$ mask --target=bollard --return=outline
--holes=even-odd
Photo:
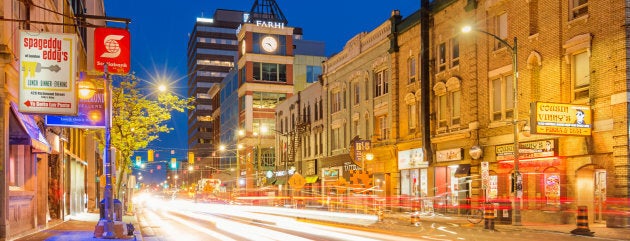
[[[575,235],[594,236],[594,232],[591,232],[588,226],[588,217],[587,206],[578,206],[577,220],[576,221],[577,228],[571,231],[571,233]]]
[[[494,212],[494,208],[491,206],[487,206],[486,204],[484,211],[484,229],[494,230],[494,218],[495,220]]]

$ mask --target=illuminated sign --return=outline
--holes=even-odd
[[[104,89],[96,89],[94,95],[88,99],[79,99],[78,106],[78,114],[75,116],[46,115],[45,121],[46,125],[79,128],[105,128],[105,123]]]
[[[436,159],[438,162],[451,161],[462,160],[462,148],[454,148],[456,149],[451,149],[436,151]]]
[[[544,140],[528,142],[519,142],[519,159],[530,159],[537,158],[552,157],[556,155],[557,140],[553,139],[548,140]],[[496,157],[497,161],[512,160],[514,159],[514,144],[508,144],[504,145],[499,145],[495,147]]]
[[[57,34],[41,32],[36,32],[20,31],[20,47],[19,51],[20,55],[20,65],[19,104],[18,106],[19,112],[26,113],[51,114],[56,115],[77,115],[77,98],[75,80],[77,74],[76,49],[76,36],[72,34]]]
[[[419,168],[424,168],[428,167],[428,162],[424,160],[424,152],[422,148],[413,149],[401,151],[398,152],[398,170],[408,169]]]
[[[285,25],[284,24],[284,23],[279,22],[267,21],[255,20],[256,26],[260,26],[264,27],[275,28],[283,29]]]
[[[130,68],[130,34],[126,29],[114,28],[96,28],[94,32],[94,59],[95,69],[99,71],[104,71],[104,65],[108,64],[108,73],[124,74],[129,72]]]
[[[536,102],[531,104],[532,122],[532,133],[539,134],[572,135],[586,136],[591,135],[592,125],[592,109],[588,106],[553,103]]]

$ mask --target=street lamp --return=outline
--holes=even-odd
[[[514,157],[514,182],[516,183],[515,187],[514,212],[514,225],[521,226],[521,220],[520,205],[522,193],[522,178],[519,172],[519,146],[518,117],[518,50],[517,38],[515,35],[512,46],[508,42],[493,34],[479,29],[474,29],[470,26],[466,26],[462,28],[462,32],[467,33],[473,31],[473,30],[491,36],[509,48],[512,55],[513,77],[513,118],[512,122],[514,130],[513,131],[514,145],[513,149]]]

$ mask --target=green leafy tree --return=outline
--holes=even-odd
[[[152,94],[143,94],[138,88],[138,81],[134,76],[121,78],[123,79],[112,88],[112,111],[111,146],[117,150],[116,167],[121,177],[124,177],[130,173],[132,168],[132,157],[135,151],[145,148],[153,141],[158,139],[160,133],[167,133],[174,129],[167,125],[173,111],[183,112],[193,108],[194,97],[186,98],[181,98],[168,92],[159,92],[153,91]],[[123,178],[117,178],[116,190],[120,190],[121,182]],[[104,131],[101,136],[104,141]]]

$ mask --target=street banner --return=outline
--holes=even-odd
[[[19,104],[18,108],[20,112],[25,113],[60,115],[76,115],[78,110],[77,105],[77,98],[75,80],[77,75],[76,46],[76,36],[73,34],[65,34],[38,32],[20,31],[20,44],[19,53],[20,65]]]
[[[104,72],[104,65],[108,64],[108,72],[114,74],[124,74],[129,73],[130,67],[130,34],[126,29],[116,28],[108,28],[104,27],[102,28],[96,28],[94,32],[94,58],[95,70]]]

